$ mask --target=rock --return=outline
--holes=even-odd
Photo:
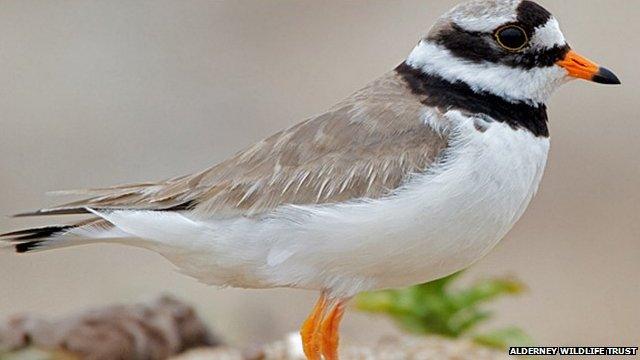
[[[140,304],[127,306],[119,305],[89,311],[67,318],[55,321],[49,321],[30,316],[16,316],[0,326],[0,350],[13,351],[24,349],[28,347],[69,353],[84,359],[165,359],[188,349],[200,346],[214,346],[220,343],[211,336],[207,328],[191,307],[171,297],[164,296],[148,304]]]

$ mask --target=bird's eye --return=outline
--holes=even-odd
[[[527,35],[524,29],[516,25],[508,25],[501,28],[496,31],[495,37],[500,46],[510,51],[518,51],[524,48],[528,44],[529,40]]]

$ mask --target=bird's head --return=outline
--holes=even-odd
[[[526,0],[475,0],[457,6],[441,17],[410,55],[406,62],[410,66],[432,75],[439,76],[446,80],[464,82],[474,90],[491,93],[510,101],[543,104],[557,87],[569,80],[579,78],[605,84],[620,84],[618,78],[610,71],[579,55],[567,43],[557,20],[545,9],[534,2]]]

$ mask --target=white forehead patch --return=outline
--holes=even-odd
[[[560,29],[559,23],[556,19],[552,17],[548,21],[545,25],[540,27],[536,28],[533,36],[531,40],[532,47],[552,48],[555,46],[562,46],[566,45],[566,40],[563,34]]]

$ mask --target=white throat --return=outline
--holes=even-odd
[[[470,86],[474,91],[490,93],[501,97],[510,102],[523,102],[533,105],[544,104],[559,86],[566,82],[566,71],[558,66],[527,69],[510,67],[505,65],[488,62],[474,62],[457,57],[444,47],[424,39],[414,49],[406,60],[407,64],[426,73],[437,75],[449,81],[461,81]]]

